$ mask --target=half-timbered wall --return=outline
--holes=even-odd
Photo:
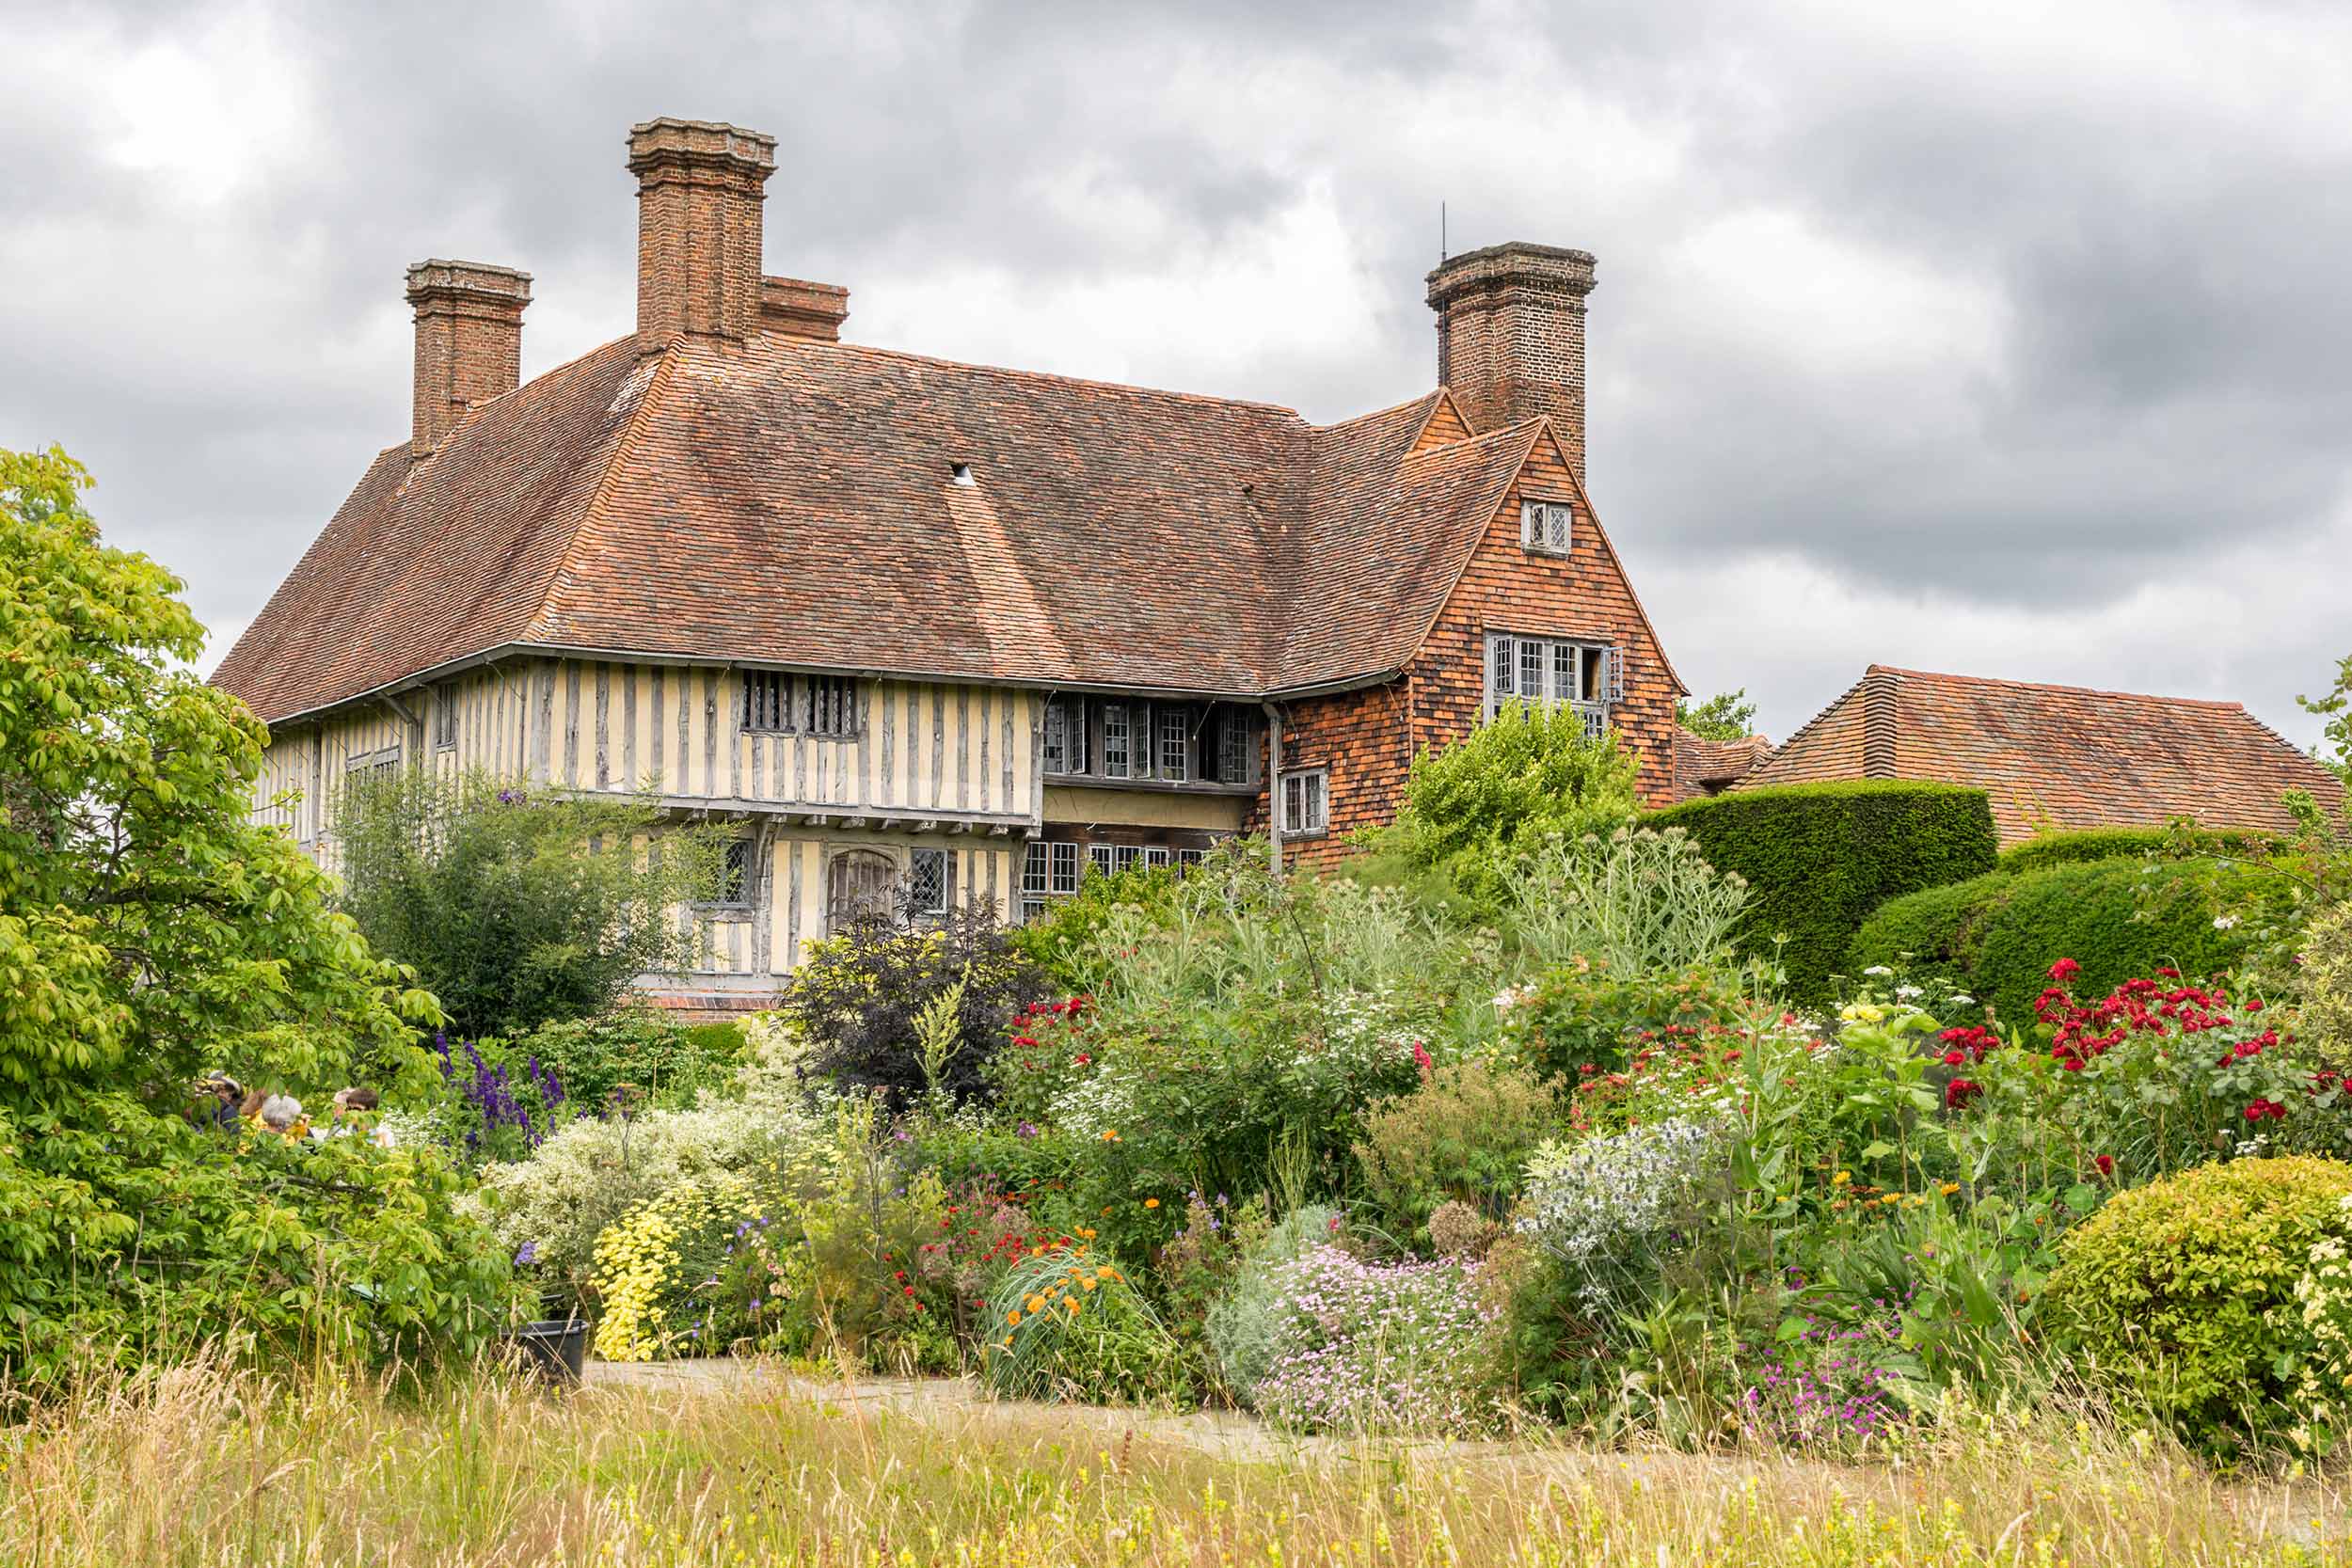
[[[332,813],[354,768],[420,763],[450,777],[471,769],[572,789],[652,794],[674,807],[738,818],[754,847],[741,904],[677,909],[672,917],[693,935],[698,958],[690,979],[761,987],[794,967],[829,927],[828,879],[836,855],[879,851],[903,871],[917,848],[946,852],[950,902],[1015,913],[1021,848],[1041,809],[1035,731],[1041,695],[977,685],[860,681],[856,733],[841,739],[746,729],[741,676],[732,669],[516,658],[399,696],[399,711],[381,702],[274,733],[256,788],[256,818],[282,826],[332,870],[338,863]]]

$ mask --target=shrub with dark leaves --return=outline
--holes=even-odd
[[[989,1055],[1005,1040],[1014,1016],[1045,992],[1039,969],[1011,946],[1007,930],[985,913],[957,912],[940,923],[899,916],[863,919],[839,935],[816,942],[781,999],[780,1009],[797,1025],[809,1044],[809,1068],[847,1087],[882,1090],[894,1110],[919,1101],[929,1086],[916,1028],[917,1019],[933,1001],[961,984],[955,1044],[939,1068],[939,1086],[956,1103],[993,1099],[993,1087],[981,1069]]]

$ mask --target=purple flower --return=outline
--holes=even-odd
[[[527,1240],[515,1254],[514,1262],[516,1267],[528,1267],[534,1263],[537,1256],[536,1240]]]

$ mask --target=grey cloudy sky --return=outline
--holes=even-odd
[[[1280,402],[1331,419],[1398,402],[1434,379],[1434,330],[1421,296],[1445,200],[1456,249],[1515,237],[1592,248],[1590,473],[1596,500],[1683,676],[1699,692],[1747,686],[1777,738],[1878,662],[2242,701],[2300,743],[2318,729],[2295,705],[2352,645],[2352,10],[2334,5],[1646,3],[1570,6],[1221,3],[1138,9],[1098,4],[56,5],[0,0],[0,446],[62,443],[94,468],[106,529],[182,573],[222,653],[376,452],[407,431],[409,342],[402,268],[429,254],[520,264],[537,277],[523,347],[527,376],[632,327],[633,182],[622,166],[627,125],[660,113],[735,120],[780,137],[767,216],[767,270],[850,285],[853,339],[942,355]]]

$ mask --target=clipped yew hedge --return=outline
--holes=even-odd
[[[1847,974],[1848,950],[1866,917],[1890,898],[1972,879],[1994,868],[1997,844],[1987,795],[1981,790],[1914,781],[1858,781],[1786,785],[1738,791],[1650,813],[1645,826],[1685,829],[1715,868],[1738,873],[1750,884],[1750,902],[1736,939],[1746,953],[1770,958],[1780,936],[1790,994],[1800,1002],[1818,1003],[1833,995],[1832,975]]]
[[[2154,861],[2137,855],[1991,874],[1891,899],[1860,926],[1843,966],[1851,974],[1877,964],[1902,969],[1915,979],[1934,974],[1997,1009],[2002,1021],[2031,1025],[2033,999],[2045,988],[2051,963],[2069,957],[2083,966],[2072,986],[2077,997],[2100,997],[2124,980],[2170,967],[2199,980],[2232,967],[2244,952],[2250,927],[2216,927],[2206,882],[2252,878],[2247,891],[2259,893],[2272,882],[2258,871],[2203,860]]]
[[[2154,827],[2118,826],[2044,832],[2001,850],[1997,868],[2011,872],[2037,870],[2058,865],[2122,858],[2148,860],[2172,858],[2173,845],[2170,830]],[[2265,834],[2248,832],[2199,830],[2191,833],[2185,843],[2191,851],[2208,854],[2261,856],[2278,847],[2276,841]]]

